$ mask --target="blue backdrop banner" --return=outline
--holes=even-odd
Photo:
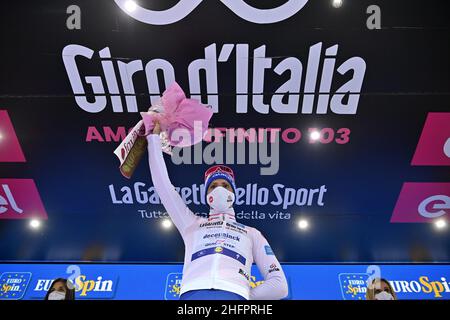
[[[80,264],[76,265],[64,264],[1,264],[0,269],[0,299],[11,299],[38,300],[43,299],[53,279],[61,277],[70,279],[75,284],[76,292],[76,299],[107,299],[126,300],[130,299],[145,300],[178,300],[182,274],[182,264],[155,264],[151,265],[139,264]],[[283,265],[289,284],[289,294],[287,299],[300,300],[364,300],[368,279],[375,277],[381,277],[389,280],[399,299],[450,299],[450,265]],[[261,284],[262,279],[256,267],[254,266],[250,283],[252,287]]]
[[[262,231],[282,264],[388,263],[450,263],[450,233],[433,226],[438,218],[442,226],[450,217],[450,58],[448,1],[429,0],[362,0],[346,1],[339,9],[329,0],[273,0],[199,1],[157,0],[137,1],[133,14],[122,5],[126,1],[42,0],[38,1],[10,1],[0,20],[9,28],[2,33],[3,50],[0,55],[0,263],[74,261],[127,264],[182,263],[184,242],[176,230],[161,229],[161,222],[169,217],[154,187],[146,153],[130,180],[122,176],[114,151],[141,118],[140,114],[156,103],[168,86],[176,81],[188,96],[211,106],[214,111],[206,137],[194,147],[163,155],[170,180],[190,210],[204,218],[210,210],[205,201],[204,173],[213,163],[231,166],[236,176],[236,200],[234,206],[238,222]],[[305,218],[309,223],[308,232],[298,229],[298,222]],[[378,11],[381,31],[371,27]],[[192,4],[188,11],[181,3]],[[73,25],[79,15],[79,28]]]

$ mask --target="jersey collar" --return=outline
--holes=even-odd
[[[236,221],[235,214],[233,207],[231,207],[224,211],[220,211],[220,212],[211,208],[209,214],[209,220],[221,219],[223,220],[228,219]]]

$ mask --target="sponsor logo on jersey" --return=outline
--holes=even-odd
[[[280,271],[280,267],[279,269],[278,266],[274,263],[270,265],[268,272],[269,273]]]
[[[250,277],[249,274],[242,269],[240,267],[239,272],[239,274],[243,276],[248,280],[246,281],[250,281]]]
[[[268,245],[264,246],[264,247],[266,255],[274,255],[274,253],[272,249],[269,245]]]
[[[219,238],[226,239],[230,239],[238,242],[240,241],[240,237],[239,236],[235,236],[228,233],[223,233],[225,232],[221,233],[207,234],[203,236],[203,239],[211,239],[211,238],[215,239]]]

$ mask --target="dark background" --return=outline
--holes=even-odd
[[[183,260],[183,242],[178,234],[161,230],[158,220],[139,218],[137,209],[162,210],[162,206],[118,206],[111,203],[108,184],[132,186],[135,181],[151,182],[145,158],[130,182],[118,172],[118,161],[112,153],[118,143],[85,143],[87,126],[133,126],[139,118],[138,114],[113,113],[110,102],[104,112],[89,114],[76,105],[61,56],[63,48],[69,44],[83,45],[95,51],[93,59],[82,66],[84,74],[99,75],[97,53],[108,45],[112,55],[122,61],[140,59],[145,63],[155,58],[167,59],[175,68],[178,83],[188,91],[187,66],[193,60],[204,57],[203,49],[211,44],[248,43],[251,51],[265,43],[267,56],[281,57],[273,60],[273,68],[282,57],[297,57],[302,61],[305,74],[309,48],[319,42],[324,42],[324,49],[339,43],[338,60],[358,56],[366,60],[367,68],[357,115],[259,114],[253,111],[246,114],[235,114],[235,68],[232,61],[219,65],[220,112],[214,115],[210,125],[214,127],[272,127],[304,129],[310,127],[352,128],[351,141],[346,145],[311,146],[303,141],[293,145],[281,144],[280,169],[276,176],[259,176],[259,165],[234,165],[238,187],[254,182],[270,188],[275,183],[282,183],[289,187],[317,187],[326,183],[325,207],[291,207],[292,220],[241,221],[260,230],[266,235],[281,262],[450,262],[450,238],[448,232],[436,233],[429,224],[390,224],[390,219],[403,182],[450,182],[450,170],[445,167],[414,167],[410,164],[428,112],[449,112],[450,62],[449,22],[446,1],[420,1],[398,0],[378,1],[346,0],[342,8],[334,9],[327,0],[310,0],[302,10],[287,20],[275,24],[261,25],[246,22],[217,0],[206,0],[185,19],[167,26],[154,26],[141,23],[124,14],[112,1],[11,1],[1,10],[0,91],[0,109],[8,111],[27,161],[27,163],[0,163],[0,178],[31,178],[35,180],[49,218],[39,232],[31,232],[25,220],[0,220],[0,260],[54,261],[83,260],[122,262],[179,262]],[[174,186],[200,185],[206,165],[175,166],[165,157]],[[366,29],[366,8],[372,4],[380,5],[382,15],[382,31]],[[145,77],[142,71],[135,78],[139,109],[143,112],[149,105]],[[81,7],[81,30],[68,30],[66,8],[73,3]],[[265,80],[266,99],[286,80],[271,73]],[[157,10],[167,9],[178,1],[139,1],[144,7]],[[309,217],[312,227],[308,232],[299,232],[295,223],[299,216]],[[273,8],[286,1],[245,1],[259,8]],[[271,207],[257,210],[277,211]],[[207,209],[190,207],[194,211]]]

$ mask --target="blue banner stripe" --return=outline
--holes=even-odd
[[[197,252],[192,255],[191,261],[193,261],[201,257],[216,253],[218,254],[222,254],[237,260],[243,264],[244,266],[246,263],[246,258],[234,251],[223,247],[217,246],[218,247],[214,247],[201,250]]]

